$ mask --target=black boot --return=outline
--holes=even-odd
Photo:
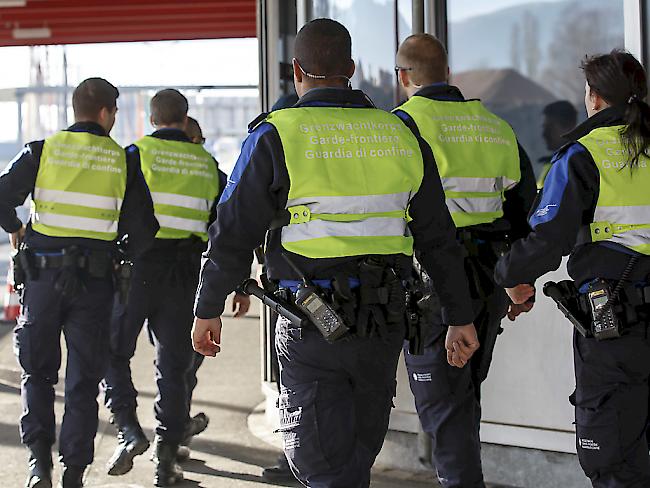
[[[204,412],[200,412],[190,419],[186,427],[185,436],[186,445],[192,437],[197,435],[205,431],[208,426],[209,422],[209,418]]]
[[[118,429],[118,444],[112,456],[107,463],[107,471],[109,475],[123,475],[127,473],[132,469],[134,457],[143,453],[149,448],[149,442],[143,432],[134,410],[123,410],[115,413],[113,420]]]
[[[51,446],[48,442],[42,441],[38,441],[29,446],[30,455],[29,460],[29,473],[25,488],[52,488],[52,471],[53,467],[51,451]]]
[[[295,477],[291,471],[287,459],[283,453],[278,459],[277,465],[264,468],[262,472],[262,478],[266,481],[274,483],[275,482],[286,482],[295,481]]]
[[[60,487],[63,488],[83,488],[83,478],[85,467],[75,466],[71,466],[65,465],[63,468],[63,472]]]
[[[154,481],[154,486],[159,487],[164,487],[173,485],[183,480],[183,473],[181,467],[177,464],[176,457],[179,445],[172,443],[165,442],[161,437],[156,436],[155,441],[155,449],[154,462],[155,466]]]

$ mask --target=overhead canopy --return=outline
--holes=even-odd
[[[45,0],[0,0],[0,46],[141,41],[256,37],[256,0]]]

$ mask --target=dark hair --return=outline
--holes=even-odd
[[[305,24],[296,35],[294,51],[295,57],[303,69],[308,73],[319,76],[331,77],[345,75],[351,67],[351,38],[347,29],[340,23],[330,19],[320,18],[311,21]]]
[[[188,102],[185,96],[175,89],[163,89],[155,94],[150,103],[151,116],[155,125],[167,125],[184,123],[188,110]]]
[[[574,105],[570,102],[566,100],[559,100],[546,105],[543,110],[543,115],[558,122],[563,127],[573,128],[577,122],[577,111]]]
[[[430,34],[424,33],[420,33],[408,36],[399,47],[397,57],[399,62],[405,64],[404,68],[411,68],[413,81],[421,85],[426,85],[446,81],[448,73],[448,56],[445,48],[441,41]]]
[[[82,81],[75,89],[72,96],[72,103],[74,114],[76,119],[83,119],[83,118],[95,120],[98,116],[103,107],[112,110],[116,107],[116,101],[119,96],[119,90],[106,80],[102,78],[94,77]]]
[[[185,131],[188,137],[191,139],[194,137],[203,137],[202,130],[198,122],[195,118],[188,116],[187,119],[187,123]]]
[[[630,156],[630,164],[632,168],[638,165],[638,161],[641,156],[650,156],[648,152],[650,145],[650,107],[644,100],[647,94],[647,78],[644,68],[634,56],[627,52],[620,50],[614,50],[607,54],[589,57],[581,64],[590,88],[612,106],[620,106],[625,107],[624,119],[626,126],[621,132],[621,137],[624,148]]]

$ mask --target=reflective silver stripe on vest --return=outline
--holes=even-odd
[[[187,231],[201,233],[207,233],[207,226],[206,222],[202,221],[177,217],[156,214],[156,217],[161,227]]]
[[[290,225],[282,228],[282,242],[287,243],[319,238],[332,237],[360,237],[371,236],[375,237],[398,236],[404,236],[406,232],[406,221],[402,218],[376,217],[378,218],[369,218],[361,221],[347,222],[338,222],[319,220],[313,220],[306,223]]]
[[[446,203],[450,213],[455,213],[459,212],[464,213],[485,213],[500,212],[502,209],[502,201],[501,197],[475,198],[466,198],[459,197],[455,198],[446,198]]]
[[[600,206],[595,208],[594,222],[609,222],[619,224],[641,224],[650,223],[650,206]]]
[[[450,191],[470,193],[479,192],[500,192],[509,189],[518,183],[517,181],[504,177],[490,178],[472,177],[443,177],[441,180],[445,191]]]
[[[34,199],[47,202],[75,205],[101,209],[114,210],[120,209],[122,204],[122,200],[117,198],[84,193],[47,189],[36,187],[34,191]]]
[[[329,196],[307,197],[297,198],[288,200],[287,204],[287,208],[299,205],[304,205],[308,207],[312,213],[333,214],[361,214],[377,212],[388,212],[406,209],[411,196],[409,192],[403,192],[391,194],[375,195],[351,196]]]
[[[117,233],[118,229],[118,221],[97,219],[85,217],[73,216],[52,213],[32,212],[32,221],[37,224],[59,227],[69,229],[73,229],[97,232],[110,233]]]
[[[619,234],[615,234],[612,238],[606,240],[606,242],[611,242],[620,244],[626,247],[634,247],[638,246],[647,245],[650,243],[650,228],[648,229],[639,229],[627,231],[623,233]]]
[[[208,211],[210,207],[210,201],[201,198],[162,192],[151,192],[152,199],[155,204],[162,204],[169,205],[202,211]]]

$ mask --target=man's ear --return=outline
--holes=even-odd
[[[447,67],[447,70],[446,81],[449,85],[449,83],[451,76],[451,72],[449,67]]]
[[[404,70],[400,69],[402,70],[398,70],[398,77],[400,84],[403,88],[406,88],[410,86],[410,79],[407,70]]]
[[[110,115],[110,113],[107,107],[102,107],[99,112],[98,115],[98,122],[100,122],[100,126],[104,121],[106,121]]]
[[[303,74],[300,68],[300,66],[296,58],[293,58],[292,62],[294,78],[294,81],[298,83],[302,83],[303,79]]]
[[[348,78],[352,78],[356,70],[356,65],[354,61],[351,58],[350,63],[348,70],[348,73],[346,74]]]
[[[150,118],[149,118],[151,126],[154,127],[156,127],[156,124],[155,123],[152,115],[150,115]]]

